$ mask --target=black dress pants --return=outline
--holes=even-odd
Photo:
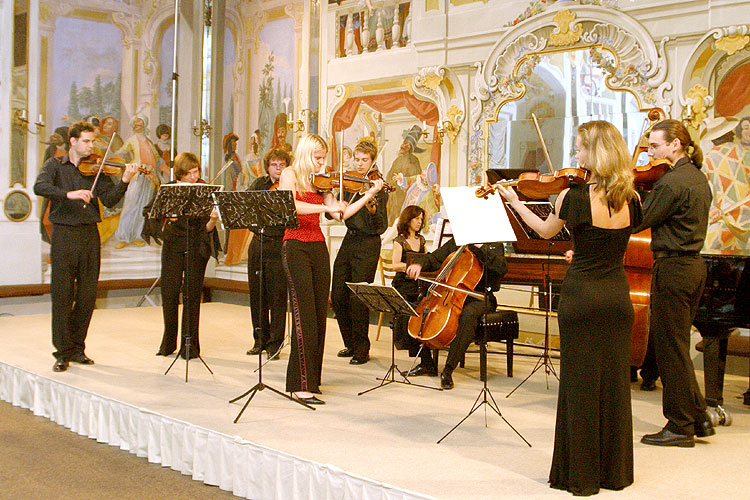
[[[200,309],[202,289],[208,258],[195,251],[185,252],[184,243],[174,243],[165,241],[162,250],[161,287],[164,330],[159,352],[165,354],[173,353],[176,348],[178,324],[178,311],[180,290],[183,294],[183,303],[180,352],[184,353],[185,349],[186,337],[190,335],[190,355],[200,354],[199,333]]]
[[[100,238],[96,224],[73,226],[55,224],[52,229],[50,257],[52,265],[50,291],[52,306],[52,343],[56,350],[52,356],[68,360],[74,355],[84,353],[87,333],[95,305],[100,265]]]
[[[285,240],[282,249],[282,260],[287,278],[292,309],[293,327],[289,360],[287,368],[286,387],[287,392],[314,392],[320,388],[328,304],[328,294],[330,282],[329,256],[325,242],[304,242],[296,240]]]
[[[371,283],[374,279],[377,269],[377,265],[381,244],[380,236],[353,236],[349,230],[342,243],[334,263],[332,278],[331,303],[335,314],[345,347],[353,351],[354,357],[362,358],[368,355],[370,347],[369,332],[369,309],[358,299],[351,292],[345,282],[360,282]]]
[[[497,304],[496,298],[490,294],[485,307],[485,301],[476,299],[472,297],[467,297],[465,301],[463,309],[460,316],[455,338],[450,344],[449,353],[446,362],[446,367],[451,371],[456,368],[465,354],[467,349],[476,338],[476,330],[480,319],[485,312],[495,311]]]
[[[281,252],[282,240],[264,237],[263,246],[263,284],[260,279],[261,261],[260,237],[256,235],[253,239],[248,249],[248,280],[251,315],[253,330],[254,345],[263,348],[270,354],[275,353],[280,347],[283,341],[287,306],[287,285],[282,262]],[[262,309],[260,298],[262,294]]]
[[[706,409],[706,403],[697,383],[690,354],[690,340],[691,326],[695,317],[706,279],[706,266],[701,256],[690,256],[661,258],[656,260],[652,271],[651,298],[650,333],[653,337],[658,370],[663,386],[663,412],[668,421],[667,429],[673,432],[693,435],[695,421],[701,418]]]

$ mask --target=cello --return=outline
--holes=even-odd
[[[443,263],[435,280],[419,279],[432,283],[424,297],[415,310],[419,316],[413,316],[409,319],[408,330],[409,335],[433,349],[438,349],[447,345],[455,338],[458,327],[459,318],[467,295],[483,298],[481,294],[473,291],[483,276],[483,266],[474,254],[464,245],[447,257]]]
[[[654,262],[653,255],[650,249],[651,237],[651,229],[646,229],[631,236],[624,257],[624,262],[626,277],[630,286],[630,297],[635,315],[631,335],[630,365],[637,367],[642,365],[647,351],[649,331],[649,323],[651,272]],[[659,108],[653,108],[648,113],[649,128],[644,128],[642,136],[634,150],[633,157],[633,167],[636,186],[650,189],[651,185],[667,171],[672,165],[666,160],[650,160],[647,165],[638,166],[637,162],[639,155],[647,150],[644,141],[654,124],[663,119],[666,114]]]

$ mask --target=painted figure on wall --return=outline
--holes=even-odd
[[[120,249],[131,243],[142,247],[145,243],[141,237],[144,220],[143,209],[152,199],[160,184],[159,174],[163,161],[156,147],[147,136],[148,118],[137,114],[131,120],[132,135],[115,155],[127,163],[137,163],[149,170],[150,174],[137,173],[131,181],[131,185],[125,196],[119,224],[115,233],[115,237],[118,241],[115,248]]]
[[[422,133],[422,128],[418,125],[413,125],[411,129],[403,131],[403,141],[400,147],[399,154],[393,163],[387,177],[392,181],[392,185],[400,187],[390,194],[388,202],[388,213],[389,225],[392,225],[402,211],[406,194],[406,190],[409,186],[403,182],[407,179],[414,179],[422,173],[422,169],[419,160],[413,153],[419,153],[425,151],[416,145]]]
[[[124,144],[124,142],[118,133],[119,120],[112,116],[106,116],[100,120],[99,132],[95,141],[95,151],[100,150],[97,154],[103,155],[111,139],[112,143],[109,151],[112,152],[120,150]]]
[[[161,158],[164,163],[162,170],[162,175],[170,176],[168,171],[171,161],[171,130],[169,126],[161,122],[156,128],[156,135],[157,139],[155,145]],[[164,168],[166,168],[167,172],[164,172]]]
[[[750,237],[750,116],[741,119],[720,117],[705,122],[701,139],[711,141],[713,146],[705,156],[702,170],[706,173],[712,190],[713,198],[709,216],[709,224],[704,248],[708,250],[739,250],[748,248],[748,237]]]
[[[271,149],[280,149],[292,155],[292,145],[287,142],[287,113],[278,113],[274,121],[272,138]]]
[[[242,170],[242,164],[236,152],[237,144],[239,137],[231,132],[224,136],[223,141],[224,162],[230,164],[228,168],[230,177],[232,190],[237,190],[239,185],[244,185],[246,182]]]
[[[248,180],[248,184],[241,189],[246,189],[252,181],[262,175],[262,169],[261,158],[259,154],[261,141],[260,138],[260,130],[256,129],[250,137],[248,144],[248,152],[245,158],[243,171],[245,176]]]

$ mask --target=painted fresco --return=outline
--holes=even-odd
[[[56,20],[54,34],[50,76],[48,83],[48,92],[49,125],[53,129],[62,126],[68,126],[75,121],[93,116],[99,117],[112,116],[119,119],[121,113],[120,104],[120,95],[122,60],[122,37],[120,31],[110,24],[63,17]],[[85,57],[81,47],[81,40],[96,40],[96,43],[86,43]]]

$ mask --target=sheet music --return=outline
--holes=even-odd
[[[278,227],[295,228],[299,226],[292,191],[284,190],[259,190],[257,191],[242,191],[220,192],[215,193],[215,198],[219,208],[222,221],[225,227],[233,229],[246,228],[262,228]]]
[[[417,314],[413,308],[396,289],[391,286],[371,284],[369,283],[354,283],[346,282],[346,284],[354,293],[357,298],[361,301],[370,309],[376,312],[386,312],[394,314],[407,314],[415,317]]]
[[[171,184],[161,184],[149,214],[149,218],[179,217],[183,216],[192,217],[209,217],[214,205],[212,193],[221,190],[224,186],[198,183],[175,183]]]

